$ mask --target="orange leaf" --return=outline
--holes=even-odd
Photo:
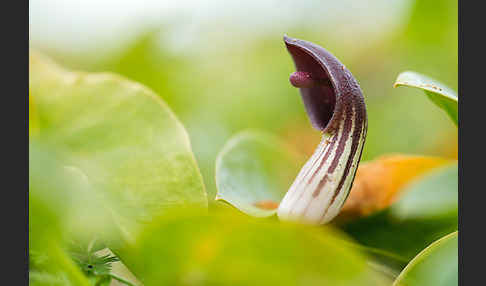
[[[357,171],[353,186],[347,199],[340,213],[339,218],[349,218],[365,216],[388,207],[399,197],[401,189],[411,181],[417,178],[428,171],[451,162],[451,160],[437,157],[402,155],[387,155],[369,162],[365,162],[360,165]]]

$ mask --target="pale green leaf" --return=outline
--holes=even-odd
[[[216,168],[217,200],[224,200],[247,214],[258,217],[266,217],[274,214],[278,205],[298,173],[299,169],[299,162],[284,144],[274,137],[261,132],[245,131],[236,135],[229,140],[217,157]]]
[[[445,286],[449,286],[458,285],[458,232],[454,232],[436,241],[421,252],[409,263],[396,280],[393,285],[396,286],[420,286],[424,285]]]
[[[458,124],[458,97],[456,92],[448,87],[444,84],[434,79],[416,72],[406,71],[399,74],[395,82],[394,87],[403,86],[415,87],[423,90],[430,100],[446,112],[456,125]]]
[[[30,137],[62,153],[69,160],[64,167],[82,180],[86,186],[90,186],[98,192],[99,199],[112,214],[123,233],[129,234],[141,222],[146,221],[164,211],[167,207],[180,204],[187,205],[208,206],[202,179],[192,152],[188,136],[182,125],[161,98],[145,87],[116,75],[107,73],[93,74],[66,70],[35,52],[30,52],[29,87],[32,98],[31,107],[35,109],[38,120],[38,131]]]

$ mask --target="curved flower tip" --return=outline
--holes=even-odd
[[[299,89],[307,113],[314,128],[321,130],[323,134],[321,142],[311,157],[303,167],[280,204],[278,210],[279,219],[298,221],[314,224],[323,224],[333,219],[339,212],[350,191],[360,159],[365,140],[367,128],[367,115],[363,96],[357,81],[347,69],[337,58],[321,47],[309,42],[284,36],[284,41],[289,52],[293,59],[297,71],[291,74],[289,80],[291,84]]]

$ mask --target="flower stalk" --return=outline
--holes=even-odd
[[[322,139],[311,158],[306,162],[281,202],[277,213],[280,219],[315,224],[323,224],[329,222],[338,214],[350,191],[360,159],[365,140],[367,129],[367,118],[365,102],[360,88],[354,77],[338,59],[321,47],[309,42],[284,36],[284,41],[288,51],[292,57],[297,71],[290,75],[289,82],[299,89],[305,108],[313,127],[322,132]]]

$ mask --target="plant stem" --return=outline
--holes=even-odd
[[[126,285],[132,286],[136,286],[136,285],[129,281],[124,278],[121,277],[115,274],[112,273],[108,274],[108,275],[114,279],[115,279],[120,282],[125,284]]]

